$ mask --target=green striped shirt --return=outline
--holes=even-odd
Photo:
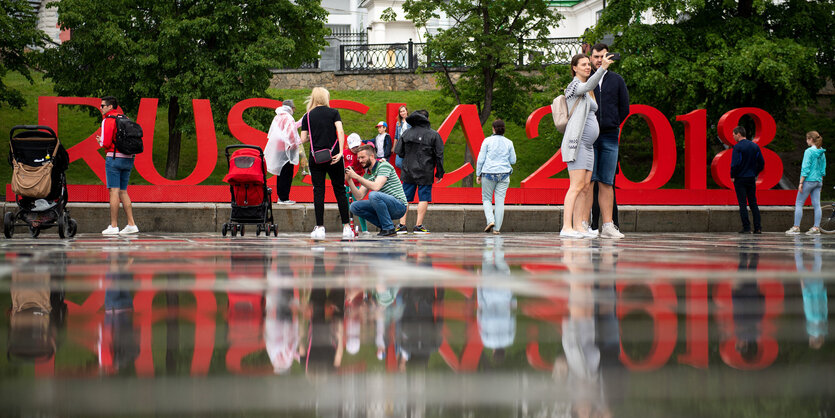
[[[395,171],[394,167],[389,162],[377,160],[372,172],[366,171],[363,177],[373,182],[377,176],[385,176],[387,180],[379,191],[385,194],[395,197],[403,203],[406,204],[407,200],[400,180]]]

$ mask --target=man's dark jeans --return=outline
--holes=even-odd
[[[761,219],[756,199],[756,177],[734,178],[734,185],[739,206],[739,210],[743,228],[743,230],[750,231],[751,227],[748,216],[748,210],[747,206],[750,206],[753,216],[754,230],[762,230]]]

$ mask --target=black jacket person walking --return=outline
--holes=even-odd
[[[443,159],[444,143],[438,132],[432,129],[428,117],[428,113],[424,110],[418,110],[407,117],[406,122],[411,126],[402,136],[395,146],[394,152],[402,159],[401,178],[407,200],[413,200],[417,190],[419,204],[416,223],[414,229],[414,233],[429,233],[423,225],[423,220],[431,198],[431,192],[434,179],[441,180],[444,174]],[[405,214],[396,229],[398,233],[406,233]]]

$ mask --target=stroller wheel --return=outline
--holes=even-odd
[[[274,237],[277,237],[277,226],[275,224],[271,224],[270,227],[270,228],[272,231]]]
[[[229,225],[226,223],[225,222],[222,226],[221,231],[223,237],[227,237],[226,236],[229,231]]]
[[[29,227],[31,237],[33,238],[37,238],[38,237],[40,233],[40,229],[38,228],[33,227]]]
[[[8,239],[12,238],[14,231],[14,215],[11,211],[4,214],[4,236]]]
[[[260,234],[263,229],[262,224],[257,224],[256,227],[256,237],[260,236]]]
[[[64,212],[57,217],[57,225],[58,233],[59,237],[63,239],[67,235],[68,229],[67,220],[67,216]]]
[[[69,218],[69,220],[68,225],[69,223],[68,236],[70,238],[72,238],[76,235],[77,231],[77,221],[71,218]]]
[[[242,223],[240,226],[239,233],[240,231],[240,236],[244,236],[245,232],[245,227]]]
[[[231,226],[231,233],[232,237],[236,237],[237,235],[238,229],[238,225],[234,224],[232,225]]]

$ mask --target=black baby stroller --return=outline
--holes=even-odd
[[[69,157],[54,131],[49,126],[17,125],[10,130],[10,153],[8,159],[10,165],[19,164],[18,170],[35,170],[48,164],[52,165],[51,173],[38,180],[38,182],[51,182],[49,187],[44,186],[42,193],[34,192],[37,187],[29,188],[30,184],[24,185],[26,191],[15,194],[18,210],[14,212],[6,212],[4,218],[4,236],[9,239],[13,236],[15,227],[27,226],[33,238],[37,237],[42,229],[58,226],[58,235],[62,238],[75,236],[77,229],[77,222],[71,218],[66,206],[68,199],[65,173],[69,164]]]
[[[229,222],[222,225],[222,235],[226,236],[229,231],[235,236],[239,233],[243,236],[245,232],[244,224],[256,224],[256,237],[263,231],[267,236],[271,233],[277,237],[277,230],[273,217],[271,199],[271,189],[266,186],[266,166],[263,151],[260,147],[249,145],[230,145],[225,148],[225,153],[229,170],[223,180],[230,184],[231,204],[231,214]],[[230,157],[230,150],[235,150]]]

